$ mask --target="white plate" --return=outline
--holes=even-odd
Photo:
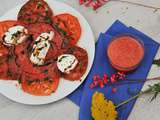
[[[69,13],[77,17],[81,25],[82,29],[82,34],[80,39],[78,43],[79,46],[87,50],[89,61],[88,67],[86,72],[83,76],[81,81],[72,82],[67,80],[61,79],[57,91],[50,96],[40,97],[31,95],[24,92],[20,89],[21,88],[16,86],[17,82],[9,81],[0,81],[0,93],[12,100],[20,103],[32,105],[36,105],[45,104],[57,101],[65,97],[71,93],[79,87],[85,79],[89,72],[93,63],[94,56],[95,50],[95,45],[93,33],[88,23],[85,19],[81,14],[71,7],[63,3],[57,1],[51,0],[47,0],[47,2],[49,5],[53,10],[54,14],[67,13]],[[22,6],[21,4],[20,6],[18,6],[8,12],[3,16],[0,19],[0,21],[5,20],[12,19],[16,19],[18,12]]]

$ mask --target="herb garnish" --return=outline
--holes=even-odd
[[[43,81],[48,81],[49,79],[49,77],[47,77],[43,79],[45,80]]]
[[[18,79],[18,83],[21,84],[21,79]]]
[[[45,47],[40,47],[42,48],[40,48],[36,49],[40,51]]]
[[[72,47],[68,49],[68,53],[73,54],[75,50],[75,49],[76,48]]]
[[[30,17],[28,18],[27,19],[28,22],[32,22],[32,20]]]
[[[44,74],[48,74],[48,70],[44,70],[43,72]]]
[[[153,64],[154,64],[158,66],[159,68],[160,66],[160,58],[155,60],[154,59]]]
[[[42,8],[42,3],[40,2],[38,2],[37,4],[37,8],[38,10],[41,6]]]
[[[38,16],[42,17],[44,16],[40,13],[38,13]]]
[[[47,22],[45,23],[52,24],[52,19],[51,21],[50,17],[46,16],[45,18],[44,16],[44,20]]]
[[[67,39],[63,39],[63,43],[62,43],[61,47],[64,48],[69,44],[69,40]]]
[[[12,39],[15,38],[16,38],[22,33],[19,31],[15,32],[17,33],[12,34]]]
[[[8,77],[9,75],[11,78],[13,74],[12,73],[9,69],[7,72]]]
[[[27,84],[30,85],[35,81],[29,80],[27,80]]]
[[[45,45],[46,48],[48,46],[46,42]]]
[[[34,42],[35,45],[36,43],[36,45],[42,41],[41,38],[39,40]],[[40,37],[41,37],[41,36],[40,35]]]
[[[63,59],[67,57],[68,56],[62,56],[59,60],[58,62],[61,62],[62,60]]]
[[[58,32],[60,33],[58,34],[61,34],[64,38],[64,40],[62,41],[64,41],[62,45],[62,48],[65,48],[66,44],[67,46],[68,44],[71,39],[68,35],[67,37],[67,32],[60,28],[58,24],[54,24],[51,19],[51,18],[47,16],[43,19],[47,22],[45,23],[51,24],[54,29]]]
[[[8,57],[8,61],[11,62],[14,58],[15,57],[11,54],[9,54]]]
[[[67,36],[67,32],[66,32],[62,29],[60,28],[58,24],[55,24],[55,26],[56,30],[60,32],[63,36]]]
[[[47,8],[45,8],[45,11],[48,16],[49,10],[48,8]]]
[[[46,42],[49,38],[49,37],[48,35],[46,39],[45,37]]]
[[[83,66],[82,62],[79,62],[79,66],[81,70],[83,67]]]

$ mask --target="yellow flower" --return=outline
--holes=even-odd
[[[92,99],[92,103],[91,110],[92,116],[94,120],[116,120],[117,116],[117,112],[115,106],[112,101],[106,100],[104,96],[104,94],[97,92],[96,91],[93,95]]]

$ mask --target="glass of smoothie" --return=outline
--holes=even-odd
[[[129,34],[122,34],[124,35],[119,35],[113,38],[109,44],[107,48],[107,55],[112,66],[116,69],[120,71],[129,72],[127,71],[132,71],[137,68],[143,59],[145,54],[144,45],[142,41],[137,37]]]

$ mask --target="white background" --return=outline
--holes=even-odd
[[[93,11],[87,8],[78,5],[78,0],[58,0],[61,1],[65,2],[68,4],[72,6],[84,15],[90,24],[94,32],[96,38],[98,38],[99,33],[104,31],[117,19],[119,19],[128,25],[129,25],[133,26],[147,34],[156,40],[160,42],[160,11],[154,12],[154,10],[142,7],[116,2],[110,2],[96,12]],[[51,104],[39,106],[28,106],[13,102],[4,97],[5,96],[0,95],[0,120],[77,120],[78,116],[79,108],[69,100],[67,99],[62,100],[58,102]],[[152,95],[145,95],[138,99],[138,100],[132,112],[129,117],[129,120],[159,120],[160,106],[160,97],[159,97],[154,101],[150,104],[149,99]],[[17,5],[25,2],[27,0],[0,0],[0,16],[4,14],[5,14],[5,12]],[[142,3],[147,5],[158,6],[160,7],[160,0],[134,0],[134,2]],[[160,73],[159,69],[156,71],[151,75],[155,74]],[[129,0],[127,1],[132,1],[133,3],[133,0]]]

